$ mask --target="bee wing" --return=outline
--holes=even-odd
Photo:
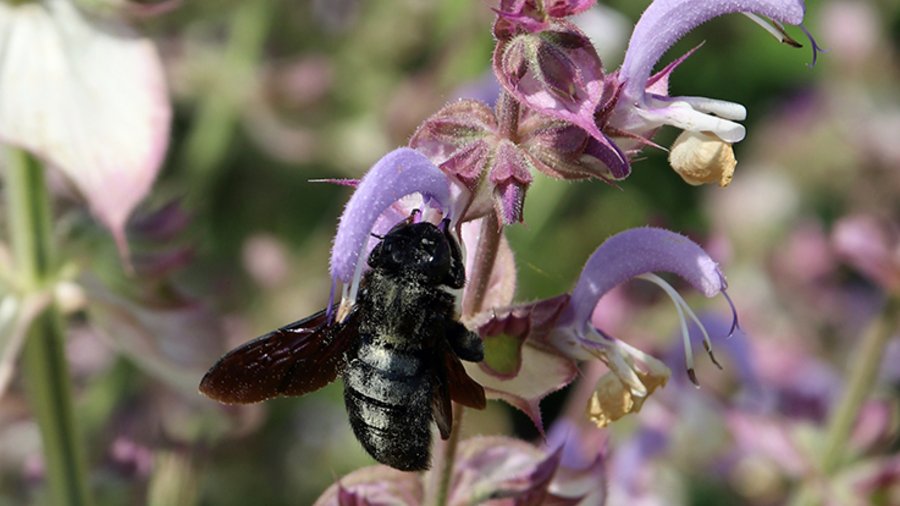
[[[460,359],[453,353],[448,350],[445,356],[445,368],[448,381],[450,397],[454,401],[465,406],[477,409],[484,409],[486,405],[485,389],[468,375]]]
[[[314,391],[334,381],[343,363],[342,357],[353,341],[357,327],[356,312],[352,312],[344,322],[328,324],[325,309],[309,317],[282,327],[245,344],[229,352],[217,361],[204,376],[200,384],[200,392],[213,399],[228,404],[242,404],[258,402],[278,396],[298,396]]]
[[[452,423],[452,407],[451,400],[463,405],[477,409],[484,409],[486,405],[486,399],[483,387],[468,376],[461,361],[447,345],[440,352],[441,357],[436,365],[436,376],[437,380],[432,401],[432,408],[433,418],[439,430],[442,439],[447,439],[451,433]]]
[[[432,401],[432,408],[433,418],[439,430],[440,435],[443,440],[449,439],[452,427],[452,408],[449,382],[442,363],[436,370],[437,384],[435,385],[434,394]]]

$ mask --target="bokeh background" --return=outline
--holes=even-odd
[[[61,184],[54,206],[61,248],[80,267],[79,284],[95,303],[80,306],[78,289],[72,294],[67,350],[75,382],[77,418],[87,437],[91,483],[100,504],[310,505],[337,477],[372,462],[351,436],[338,383],[305,398],[273,400],[257,407],[222,408],[195,391],[204,370],[226,349],[324,307],[329,292],[328,255],[336,222],[351,190],[314,179],[358,177],[387,151],[405,144],[417,125],[451,98],[490,93],[491,3],[480,0],[310,0],[181,2],[173,10],[135,22],[157,42],[166,66],[175,113],[171,144],[160,179],[129,225],[137,274],[126,276],[108,234]],[[739,162],[733,183],[727,188],[687,186],[668,166],[665,152],[648,149],[619,189],[599,182],[563,183],[537,175],[526,201],[524,224],[507,228],[519,272],[517,300],[527,301],[569,290],[588,255],[610,234],[651,223],[685,233],[705,246],[723,267],[746,334],[720,352],[726,370],[720,371],[699,355],[700,390],[684,387],[683,371],[675,366],[673,382],[639,414],[620,420],[609,431],[609,455],[623,452],[649,430],[659,432],[658,443],[624,479],[659,504],[780,504],[804,478],[804,446],[827,421],[864,328],[877,316],[886,289],[846,264],[833,239],[834,226],[846,217],[863,214],[900,228],[900,6],[895,1],[811,0],[807,6],[806,25],[828,51],[810,68],[811,48],[789,49],[742,16],[719,18],[690,34],[663,58],[667,62],[705,40],[705,45],[672,76],[672,93],[720,98],[748,106],[747,139],[734,147]],[[40,439],[18,382],[0,401],[0,505],[43,504]],[[609,332],[663,358],[678,349],[677,314],[662,292],[639,280],[610,295]],[[900,389],[900,343],[895,335],[888,347],[870,403],[872,434],[861,436],[846,471],[874,465],[898,481],[896,400]],[[579,21],[595,40],[606,69],[618,68],[632,26],[647,2],[612,0]],[[484,413],[469,413],[463,434],[510,434],[541,443],[527,418],[496,400]],[[688,298],[715,330],[729,315],[725,302]],[[566,389],[544,401],[547,425],[566,409]],[[655,141],[667,147],[678,132],[663,130]],[[752,415],[741,407],[754,402],[768,406]],[[878,492],[887,505],[899,496]]]

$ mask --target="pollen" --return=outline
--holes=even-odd
[[[714,135],[703,132],[683,131],[672,145],[669,155],[669,162],[672,167],[688,184],[695,185],[718,183],[721,188],[729,185],[732,179],[737,162],[735,158],[731,143],[726,142]]]
[[[607,373],[600,379],[587,407],[587,413],[589,420],[595,424],[598,428],[602,428],[630,413],[636,413],[640,411],[646,399],[656,390],[664,386],[668,379],[668,373],[656,374],[652,372],[635,371],[637,375],[647,392],[643,395],[631,388],[612,372]]]

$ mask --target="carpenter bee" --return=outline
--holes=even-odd
[[[483,360],[482,340],[455,318],[455,297],[447,290],[463,288],[465,273],[459,245],[449,231],[446,219],[440,227],[425,221],[414,223],[412,217],[391,228],[367,259],[371,269],[363,276],[357,301],[345,316],[334,321],[326,310],[268,333],[227,353],[207,372],[200,384],[200,392],[223,403],[254,403],[278,396],[297,396],[312,392],[343,376],[345,403],[352,429],[365,450],[379,462],[403,471],[426,470],[430,465],[431,421],[435,422],[443,440],[449,437],[452,424],[451,400],[481,410],[486,404],[484,388],[468,376],[460,360],[476,362]]]

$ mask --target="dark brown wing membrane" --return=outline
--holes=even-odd
[[[335,380],[343,363],[342,355],[348,348],[356,335],[356,315],[353,311],[343,323],[328,324],[325,309],[309,317],[280,328],[245,344],[229,352],[213,365],[200,382],[200,392],[213,399],[224,403],[241,404],[252,403],[283,395],[292,396],[302,395],[318,389]]]
[[[452,400],[465,406],[477,409],[484,409],[486,406],[486,401],[484,389],[478,382],[469,377],[461,361],[455,354],[448,350],[444,355],[445,368],[450,396]]]
[[[449,438],[452,428],[453,417],[451,400],[450,387],[446,371],[445,358],[441,356],[435,368],[436,382],[432,402],[432,416],[439,430],[441,438],[445,440]],[[445,355],[453,353],[448,349],[438,353]]]

